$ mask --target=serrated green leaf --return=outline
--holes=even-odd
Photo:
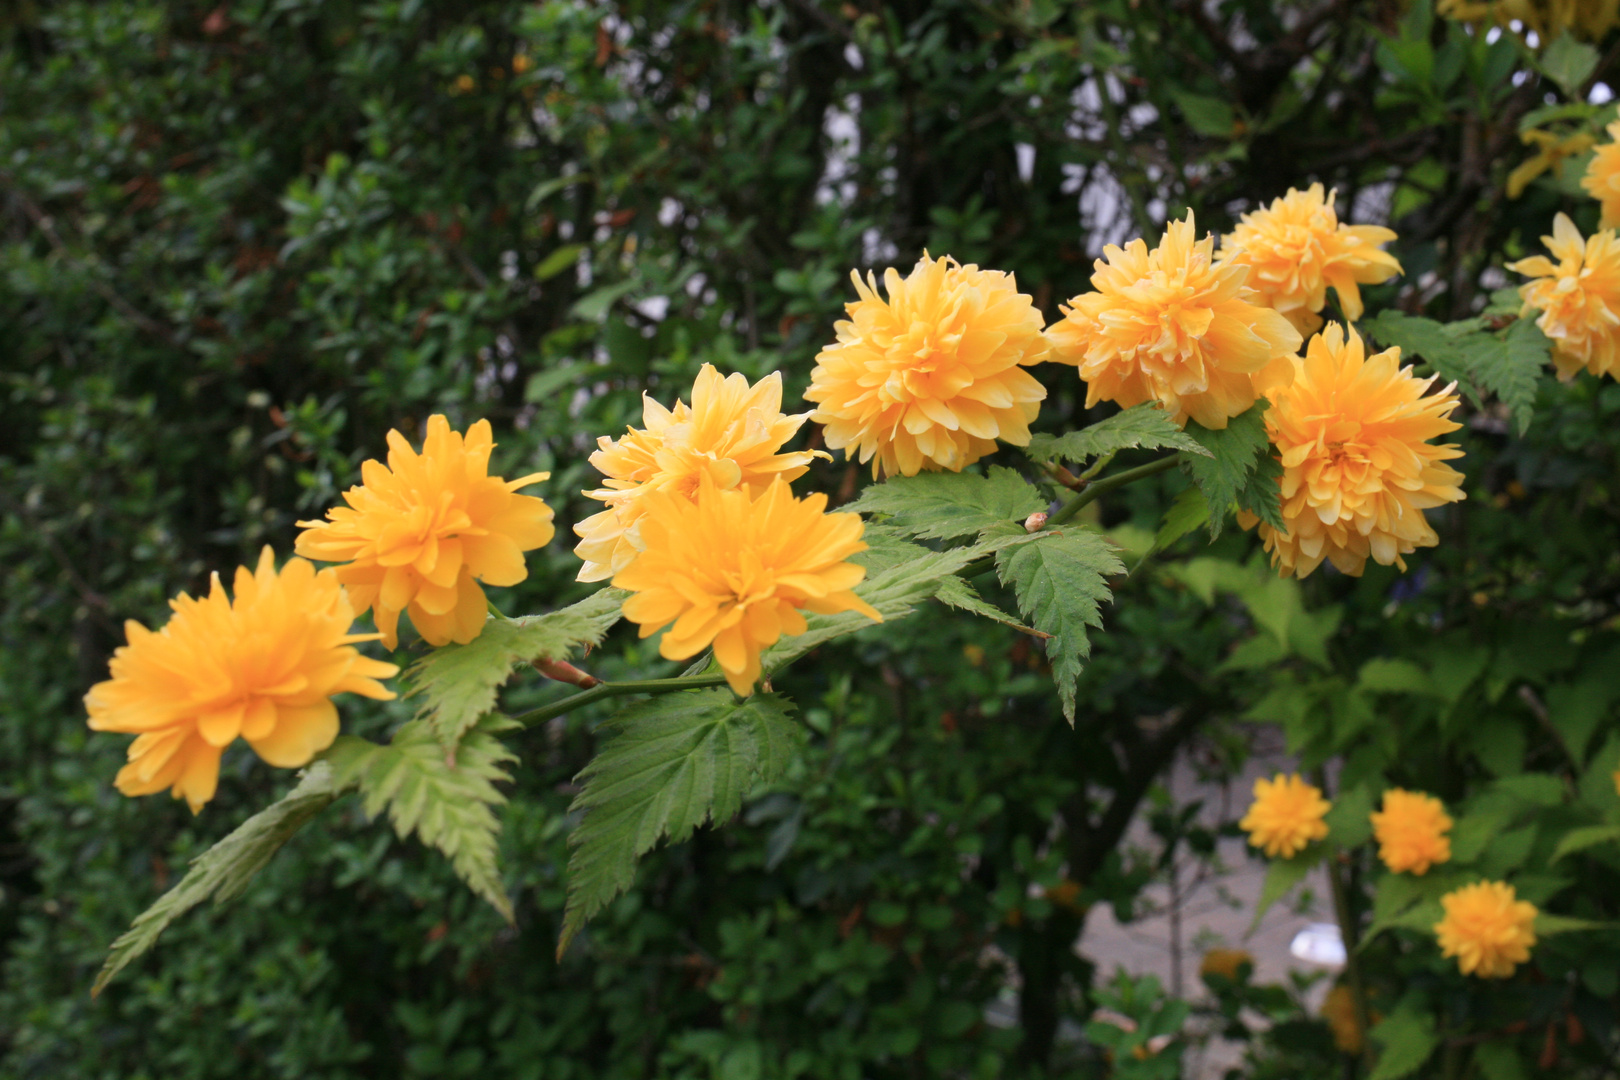
[[[1082,527],[1069,527],[1036,534],[1040,540],[1004,550],[997,555],[997,571],[1002,584],[1013,586],[1021,613],[1039,629],[1053,636],[1045,644],[1066,718],[1074,724],[1076,682],[1091,649],[1087,629],[1102,627],[1100,605],[1112,598],[1106,578],[1124,573],[1125,567],[1104,537]]]
[[[1043,464],[1059,460],[1078,463],[1129,448],[1172,448],[1207,457],[1209,451],[1174,423],[1161,408],[1151,404],[1142,404],[1126,410],[1086,428],[1059,436],[1035,434],[1025,451],[1032,460]]]
[[[330,764],[318,760],[306,770],[296,787],[283,798],[252,817],[193,861],[184,878],[137,918],[130,928],[114,942],[92,988],[92,995],[98,994],[124,967],[151,949],[162,932],[179,916],[211,897],[220,905],[239,895],[258,871],[306,823],[353,786],[340,780]]]
[[[1251,514],[1281,533],[1287,533],[1288,527],[1281,510],[1281,482],[1284,472],[1281,462],[1269,452],[1260,455],[1256,460],[1255,467],[1237,493],[1235,503],[1238,509]]]
[[[1394,1012],[1372,1028],[1370,1034],[1373,1040],[1383,1046],[1369,1080],[1399,1080],[1417,1071],[1427,1060],[1439,1043],[1432,1016],[1407,1002],[1403,1002]]]
[[[1274,904],[1305,879],[1311,870],[1321,862],[1327,850],[1326,845],[1314,842],[1290,859],[1271,859],[1248,933],[1252,934],[1259,926],[1264,916]]]
[[[1387,310],[1361,323],[1361,332],[1383,347],[1400,347],[1404,362],[1420,358],[1444,381],[1457,383],[1477,406],[1483,402],[1472,380],[1472,362],[1468,349],[1476,339],[1487,335],[1472,334],[1461,336],[1448,332],[1447,326],[1432,320],[1392,310]]]
[[[1198,486],[1194,485],[1186,488],[1178,495],[1167,512],[1154,539],[1151,551],[1155,552],[1164,550],[1187,534],[1207,524],[1209,516],[1209,506]]]
[[[1245,492],[1260,460],[1270,456],[1270,443],[1265,431],[1263,415],[1269,404],[1262,398],[1250,409],[1229,421],[1227,428],[1220,430],[1206,429],[1192,420],[1187,421],[1186,431],[1209,452],[1209,456],[1189,455],[1183,458],[1182,465],[1203,493],[1210,510],[1208,525],[1212,540],[1219,535],[1229,510],[1238,499],[1240,492]],[[1264,496],[1262,487],[1258,487],[1248,500],[1259,505]]]
[[[1550,361],[1551,344],[1533,320],[1520,318],[1514,322],[1504,336],[1481,335],[1472,359],[1471,371],[1476,380],[1512,411],[1518,433],[1522,436],[1528,428],[1532,417],[1537,385],[1544,369]]]
[[[1021,521],[1047,506],[1037,490],[1013,469],[994,465],[986,476],[954,473],[923,473],[910,477],[894,477],[865,489],[857,500],[841,508],[845,511],[888,514],[888,524],[911,536],[928,539],[948,539],[976,535],[991,526],[1010,521]]]
[[[984,600],[970,584],[959,577],[953,575],[943,579],[934,598],[951,607],[972,613],[1042,639],[1052,636],[1023,624],[996,606]]]
[[[867,549],[850,557],[850,561],[867,568],[869,578],[896,566],[900,566],[932,553],[930,549],[906,539],[900,530],[886,525],[873,524],[868,522],[861,538],[868,545]]]
[[[510,619],[490,618],[477,638],[465,645],[452,644],[434,650],[411,668],[406,677],[411,686],[406,696],[424,699],[417,715],[445,748],[454,748],[467,730],[495,707],[497,692],[517,665],[539,659],[566,659],[579,644],[597,645],[611,626],[620,619],[620,607],[626,592],[606,587],[570,607],[542,615]]]
[[[1576,97],[1580,88],[1595,69],[1600,59],[1600,52],[1593,46],[1578,40],[1566,29],[1561,35],[1545,48],[1539,59],[1538,66],[1542,72],[1558,84],[1567,96]]]
[[[749,789],[757,782],[770,783],[782,774],[802,739],[802,729],[790,719],[791,703],[776,694],[757,694],[741,702],[722,688],[663,695],[634,705],[606,723],[613,736],[577,777],[583,787],[570,808],[585,815],[568,840],[573,849],[568,868],[568,899],[558,951],[560,957],[586,921],[633,882],[636,860],[665,837],[678,843],[706,821],[722,822],[736,813]]]
[[[491,903],[510,923],[514,916],[497,867],[499,825],[492,808],[506,801],[493,785],[512,779],[501,765],[517,759],[494,735],[518,726],[507,718],[491,715],[480,720],[458,743],[453,763],[427,722],[415,719],[399,727],[389,745],[379,745],[349,736],[341,736],[325,756],[341,781],[359,786],[366,813],[374,819],[385,810],[401,839],[415,833],[422,842],[442,852],[468,887]]]

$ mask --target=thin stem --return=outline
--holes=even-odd
[[[1046,527],[1051,528],[1069,521],[1082,508],[1098,498],[1128,484],[1166,471],[1177,463],[1177,456],[1169,456],[1134,468],[1122,471],[1092,482],[1070,499],[1047,519]]]
[[[1335,912],[1346,954],[1346,969],[1353,1001],[1353,1013],[1361,1035],[1363,1057],[1369,1072],[1374,1064],[1369,1035],[1369,1016],[1365,987],[1357,955],[1358,937],[1351,913],[1348,892],[1339,858],[1340,851],[1335,847],[1328,852],[1328,871]]]
[[[606,699],[630,694],[645,693],[653,694],[723,685],[728,681],[723,674],[688,678],[637,680],[610,683],[604,682],[592,688],[512,718],[518,723],[525,726],[542,723],[575,709]]]

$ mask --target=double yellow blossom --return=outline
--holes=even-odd
[[[1326,559],[1345,574],[1360,575],[1369,556],[1382,565],[1405,566],[1403,555],[1439,542],[1422,511],[1464,498],[1461,474],[1443,462],[1462,456],[1453,445],[1432,445],[1428,440],[1461,427],[1448,417],[1459,403],[1453,387],[1429,394],[1434,378],[1421,380],[1399,365],[1400,349],[1393,348],[1367,358],[1359,334],[1331,323],[1312,340],[1291,384],[1277,391],[1265,416],[1267,432],[1282,464],[1281,507],[1286,533],[1260,522],[1259,534],[1281,575],[1307,576]],[[1239,520],[1247,528],[1257,524],[1254,515],[1242,514]]]
[[[609,507],[573,526],[581,539],[574,552],[586,563],[577,580],[601,581],[624,569],[637,554],[637,523],[644,511],[643,496],[664,489],[693,499],[702,478],[723,490],[739,488],[758,495],[777,477],[789,482],[805,474],[815,452],[778,452],[797,432],[809,414],[785,415],[781,412],[782,379],[774,372],[751,387],[740,372],[722,377],[712,365],[704,364],[693,386],[691,407],[679,400],[668,410],[649,396],[643,395],[643,429],[632,428],[619,440],[601,437],[590,461],[606,478],[602,488],[584,493]]]
[[[1620,120],[1606,127],[1610,141],[1598,147],[1590,161],[1581,181],[1582,188],[1600,202],[1601,210],[1600,228],[1611,229],[1620,226]]]
[[[1370,818],[1379,847],[1379,857],[1391,871],[1424,875],[1432,866],[1448,862],[1452,854],[1448,834],[1453,822],[1440,800],[1426,794],[1392,788],[1384,793],[1381,810],[1373,813]]]
[[[332,570],[316,572],[309,562],[294,557],[278,574],[270,547],[265,547],[255,570],[236,570],[233,601],[216,573],[208,596],[200,600],[183,593],[169,603],[175,614],[156,632],[133,620],[126,622],[127,644],[117,649],[110,664],[110,679],[94,685],[85,698],[91,729],[137,734],[115,783],[120,792],[133,797],[169,789],[196,812],[215,795],[222,749],[241,736],[266,763],[283,768],[302,767],[334,741],[340,723],[331,696],[345,691],[383,700],[395,696],[376,680],[398,674],[397,666],[362,656],[352,645],[380,635],[348,633],[356,613]]]
[[[1065,317],[1048,331],[1054,361],[1076,365],[1087,386],[1087,409],[1104,400],[1128,407],[1151,400],[1160,402],[1178,423],[1189,416],[1208,429],[1224,429],[1229,419],[1247,410],[1256,400],[1292,378],[1290,359],[1301,343],[1301,335],[1282,314],[1253,302],[1254,293],[1245,285],[1252,271],[1246,266],[1215,263],[1213,236],[1197,241],[1191,211],[1184,220],[1171,223],[1158,247],[1150,251],[1140,238],[1122,248],[1108,244],[1091,280],[1096,291],[1073,297],[1062,310]]]
[[[1462,974],[1485,978],[1508,978],[1518,965],[1526,962],[1535,943],[1534,922],[1538,913],[1534,904],[1517,899],[1513,886],[1500,882],[1479,882],[1453,891],[1442,898],[1444,918],[1433,927],[1444,957],[1456,957]]]
[[[1509,264],[1509,268],[1535,279],[1520,287],[1524,317],[1539,310],[1536,324],[1553,343],[1552,358],[1560,380],[1569,381],[1583,368],[1598,376],[1615,374],[1616,361],[1620,359],[1620,238],[1614,230],[1600,231],[1585,239],[1565,214],[1555,215],[1553,235],[1541,238],[1556,262],[1538,255]]]
[[[339,563],[336,578],[346,586],[359,614],[372,608],[385,645],[396,648],[398,617],[407,610],[418,633],[431,645],[469,642],[480,633],[487,615],[487,602],[479,582],[502,587],[517,584],[528,576],[523,552],[546,545],[553,538],[552,510],[539,498],[515,494],[522,488],[546,479],[550,473],[535,473],[510,482],[487,474],[494,445],[490,423],[483,419],[470,426],[465,438],[451,429],[444,415],[430,417],[423,451],[418,455],[399,431],[388,432],[388,463],[368,460],[362,466],[362,484],[344,493],[346,505],[327,510],[327,521],[301,521],[296,551],[305,557]]]
[[[1268,857],[1292,858],[1313,841],[1325,839],[1329,831],[1324,819],[1331,806],[1319,788],[1306,782],[1297,774],[1285,775],[1279,772],[1272,780],[1256,779],[1253,789],[1254,801],[1238,826],[1250,834],[1250,844],[1263,850]]]
[[[1510,198],[1519,198],[1530,182],[1550,169],[1555,176],[1561,176],[1565,160],[1583,153],[1592,147],[1596,140],[1590,133],[1582,132],[1566,135],[1539,129],[1532,129],[1521,133],[1521,140],[1525,145],[1536,147],[1537,151],[1518,166],[1510,173],[1506,183],[1506,192]]]
[[[878,296],[876,279],[851,273],[859,299],[845,306],[850,319],[835,324],[837,341],[819,352],[805,399],[819,405],[811,418],[824,426],[826,444],[872,464],[873,475],[914,475],[923,470],[958,471],[996,449],[997,440],[1024,447],[1046,390],[1024,368],[1046,360],[1048,345],[1042,334],[1044,320],[1029,296],[1018,292],[1014,275],[961,265],[948,257],[932,259],[925,255],[904,279],[893,267],[884,272],[887,301]]]
[[[715,658],[736,694],[750,695],[761,674],[760,653],[782,637],[806,632],[805,611],[822,614],[856,611],[878,622],[883,616],[851,591],[865,576],[865,568],[844,560],[866,548],[859,514],[825,514],[826,495],[816,494],[796,500],[783,480],[775,480],[757,497],[742,489],[723,490],[703,479],[695,501],[665,489],[644,496],[640,554],[613,578],[613,585],[635,593],[623,603],[624,616],[639,624],[643,639],[668,626],[660,645],[661,656],[675,660],[688,659],[712,644]]]

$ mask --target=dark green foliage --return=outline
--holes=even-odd
[[[1207,525],[1212,539],[1219,536],[1232,506],[1247,511],[1278,528],[1285,527],[1280,516],[1278,482],[1282,468],[1273,458],[1270,444],[1265,432],[1264,413],[1269,404],[1262,397],[1253,407],[1229,421],[1225,429],[1210,431],[1189,418],[1185,432],[1207,452],[1202,455],[1188,455],[1182,459],[1182,465],[1202,492],[1209,510]]]

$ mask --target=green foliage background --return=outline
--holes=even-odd
[[[557,962],[573,779],[593,754],[602,709],[517,736],[501,842],[511,929],[433,853],[368,824],[354,799],[299,836],[230,908],[193,913],[97,1000],[86,992],[110,942],[206,847],[293,784],[243,752],[227,755],[219,799],[195,820],[178,804],[114,793],[120,740],[89,736],[79,702],[132,618],[161,622],[166,598],[272,545],[288,553],[295,522],[330,505],[395,426],[414,436],[431,411],[495,423],[501,472],[554,471],[545,493],[565,526],[586,514],[593,440],[638,420],[643,390],[668,403],[706,361],[756,377],[780,368],[795,401],[858,267],[906,266],[923,249],[1014,271],[1045,312],[1087,286],[1091,257],[1192,207],[1205,230],[1313,178],[1335,184],[1351,216],[1392,221],[1406,278],[1369,292],[1370,305],[1448,319],[1475,315],[1561,206],[1591,229],[1597,208],[1551,176],[1511,202],[1501,192],[1528,113],[1614,73],[1612,60],[1564,88],[1507,37],[1492,44],[1395,0],[845,3],[252,0],[216,4],[119,2],[0,7],[0,836],[0,1075],[27,1077],[1099,1076],[1112,1068],[1097,1045],[1069,1036],[1099,1003],[1123,1003],[1069,947],[1095,903],[1129,916],[1155,865],[1119,851],[1123,831],[1173,756],[1192,748],[1215,775],[1242,762],[1244,722],[1280,720],[1309,762],[1343,761],[1342,784],[1419,786],[1529,833],[1516,862],[1572,917],[1614,918],[1617,859],[1598,843],[1553,866],[1558,830],[1605,820],[1617,758],[1615,384],[1536,384],[1530,432],[1499,402],[1467,410],[1468,503],[1433,515],[1443,541],[1404,577],[1373,567],[1361,581],[1320,573],[1301,590],[1245,568],[1253,537],[1230,528],[1213,547],[1190,536],[1117,585],[1079,686],[1071,731],[1038,648],[1015,631],[940,610],[829,647],[776,683],[803,710],[809,742],[781,785],[752,799],[733,824],[660,851]],[[1534,1070],[1549,1026],[1581,1019],[1548,1075],[1610,1075],[1620,944],[1584,935],[1540,958],[1547,982],[1494,998],[1426,967],[1418,934],[1378,937],[1386,1013],[1446,1001],[1448,1021],[1490,1034],[1474,1068]],[[1134,562],[1184,478],[1173,474],[1095,504]],[[1255,1054],[1256,1075],[1339,1076],[1325,1028],[1301,1018]],[[579,598],[566,528],[502,607],[546,611]],[[1041,430],[1058,435],[1089,420],[1072,369],[1049,367]],[[592,658],[599,675],[669,670],[622,629]],[[409,716],[409,707],[345,704],[346,725],[375,737]],[[848,500],[863,478],[841,461],[815,469],[809,484]],[[1021,986],[1011,1027],[985,1022],[985,1006]],[[520,678],[504,700],[523,709],[549,692]],[[1011,611],[1012,600],[988,574],[974,584]]]

